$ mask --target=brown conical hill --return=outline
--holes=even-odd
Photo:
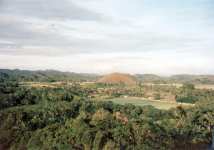
[[[132,85],[136,85],[137,83],[137,79],[133,76],[128,74],[116,73],[111,73],[113,74],[106,75],[101,78],[97,81],[98,83],[113,84],[119,84]]]

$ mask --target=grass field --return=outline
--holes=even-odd
[[[152,86],[156,86],[154,85],[163,86],[173,86],[177,88],[179,88],[183,86],[183,84],[176,83],[168,84],[158,84],[150,83],[146,83],[143,85]],[[214,84],[195,84],[195,88],[198,89],[203,89],[214,90]]]
[[[193,106],[190,104],[180,104],[175,102],[171,102],[163,101],[162,102],[157,100],[158,101],[154,100],[146,100],[142,98],[132,98],[128,97],[130,98],[120,98],[108,99],[104,101],[111,101],[117,104],[122,104],[120,105],[128,104],[132,104],[138,106],[142,106],[151,105],[159,109],[165,109],[165,110],[175,107],[182,105],[183,106]]]
[[[214,85],[212,84],[199,84],[195,86],[197,89],[205,89],[214,90]]]

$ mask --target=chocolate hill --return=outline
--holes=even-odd
[[[135,78],[136,77],[128,74],[116,73],[111,73],[113,74],[106,75],[101,78],[97,81],[98,83],[113,84],[119,84],[132,85],[136,85],[137,83],[137,79]]]

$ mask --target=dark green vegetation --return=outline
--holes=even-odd
[[[195,107],[187,109],[180,107],[166,111],[156,109],[151,106],[138,107],[130,104],[124,105],[117,105],[110,102],[96,102],[87,100],[89,91],[85,91],[77,85],[68,87],[54,88],[32,88],[20,87],[17,83],[11,82],[2,82],[0,94],[1,105],[0,118],[1,122],[0,127],[0,148],[5,149],[9,148],[12,149],[140,149],[199,149],[203,148],[211,143],[211,131],[214,125],[214,104],[212,100],[204,100],[197,103]]]
[[[127,87],[123,85],[83,84],[83,82],[70,82],[73,84],[60,84],[60,86],[41,87],[39,86],[24,86],[18,82],[28,81],[30,75],[26,75],[21,80],[21,75],[12,75],[9,73],[1,73],[0,82],[0,149],[22,149],[37,150],[41,149],[60,150],[81,149],[106,150],[118,149],[137,150],[171,149],[174,150],[205,149],[211,144],[212,138],[212,131],[214,127],[214,96],[213,91],[195,89],[194,85],[190,84],[185,84],[179,88],[168,86],[147,86],[140,84],[135,87]],[[121,105],[110,102],[99,101],[99,97],[106,96],[113,98],[126,96],[149,96],[153,93],[157,99],[161,99],[166,92],[176,96],[176,101],[183,102],[195,103],[195,107],[177,107],[166,110],[161,110],[151,106],[137,106],[130,104]],[[43,76],[40,78],[29,81],[43,81]],[[68,80],[63,77],[59,77],[63,82]],[[57,79],[58,77],[52,77],[51,79]],[[69,81],[78,80],[72,78]]]
[[[176,95],[176,100],[177,102],[186,103],[196,103],[197,101],[208,100],[214,100],[214,94],[213,90],[205,90],[195,89],[194,85],[192,84],[184,84],[183,87],[180,88]]]

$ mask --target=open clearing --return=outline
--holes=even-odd
[[[192,104],[188,104],[182,103],[182,104],[174,102],[161,101],[155,100],[147,100],[143,98],[134,98],[131,97],[127,98],[121,98],[107,99],[103,101],[111,101],[117,104],[122,104],[120,105],[128,104],[132,104],[138,106],[143,106],[150,105],[155,107],[159,109],[163,109],[168,110],[166,109],[174,108],[178,106],[182,106],[186,107],[195,106]]]
[[[183,86],[183,84],[178,83],[166,84],[162,84],[148,83],[144,83],[144,85],[149,86],[173,86],[177,88],[179,88]],[[198,89],[199,89],[214,90],[214,84],[195,84],[195,88]]]
[[[214,85],[212,84],[199,84],[195,86],[197,89],[205,89],[214,90]]]

